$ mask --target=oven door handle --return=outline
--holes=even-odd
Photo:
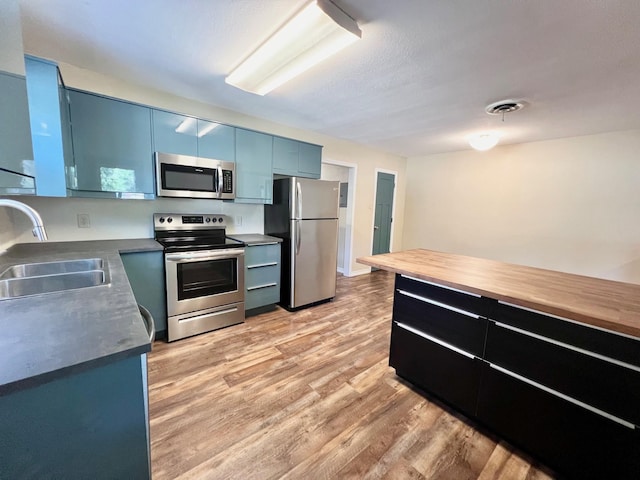
[[[216,260],[228,258],[237,258],[244,255],[244,249],[221,249],[223,250],[208,251],[185,253],[169,253],[165,254],[166,261],[179,263],[184,262],[202,261],[211,260]]]
[[[218,176],[218,198],[221,198],[223,193],[223,171],[222,166],[218,166],[217,168]]]

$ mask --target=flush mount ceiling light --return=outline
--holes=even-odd
[[[224,81],[229,84],[246,91],[260,95],[264,95],[361,38],[361,31],[355,21],[330,0],[314,0],[308,4],[286,23],[253,53],[242,62]]]
[[[469,138],[469,143],[471,147],[477,150],[481,151],[485,151],[490,149],[497,145],[500,138],[498,134],[492,132],[488,132],[473,136]]]
[[[526,102],[519,100],[515,100],[509,99],[496,102],[486,106],[485,109],[486,113],[493,115],[501,115],[504,122],[504,114],[514,112],[520,110],[526,106]]]

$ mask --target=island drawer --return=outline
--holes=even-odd
[[[431,338],[431,339],[405,325],[393,321],[391,337],[390,357],[389,364],[396,369],[396,373],[421,388],[434,394],[469,415],[474,415],[476,406],[480,377],[481,361],[472,355]]]
[[[477,407],[478,419],[512,443],[536,455],[565,478],[586,479],[624,479],[637,478],[640,471],[640,437],[635,427],[622,424],[585,407],[571,399],[543,389],[506,371],[502,371],[484,362]]]
[[[572,320],[503,302],[497,302],[490,317],[498,322],[506,324],[593,352],[633,365],[640,367],[640,340],[635,338],[594,327],[585,325]]]
[[[472,313],[487,317],[491,300],[478,295],[460,290],[404,275],[397,274],[396,277],[395,289],[404,291],[441,303]]]
[[[479,357],[483,355],[487,324],[487,320],[476,314],[424,297],[402,290],[396,290],[393,308],[393,320],[410,326],[425,333],[462,349]]]
[[[640,368],[639,368],[550,339],[503,324],[489,322],[485,354],[485,360],[609,413],[628,421],[640,425]]]

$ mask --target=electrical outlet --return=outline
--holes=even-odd
[[[77,214],[77,223],[79,228],[90,228],[91,224],[90,222],[90,218],[89,214]]]
[[[242,226],[242,222],[243,220],[242,216],[239,215],[235,217],[235,220],[236,226]]]

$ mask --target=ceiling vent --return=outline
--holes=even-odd
[[[517,100],[503,100],[491,104],[486,107],[485,110],[488,114],[495,115],[502,115],[520,110],[525,107],[525,102]]]

